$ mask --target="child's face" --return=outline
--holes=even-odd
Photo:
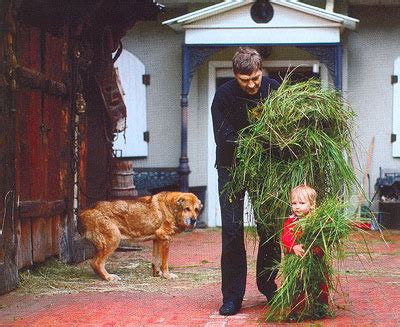
[[[295,215],[299,217],[303,217],[309,214],[311,210],[311,205],[309,200],[305,197],[304,196],[294,195],[291,199],[291,207],[292,211]]]

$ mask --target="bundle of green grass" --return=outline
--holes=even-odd
[[[322,87],[319,81],[313,79],[291,85],[289,78],[285,78],[278,89],[272,92],[269,97],[250,112],[250,125],[240,132],[236,154],[236,166],[231,170],[232,181],[227,188],[234,193],[243,189],[248,190],[255,216],[272,234],[281,230],[283,219],[289,212],[289,196],[290,190],[300,184],[309,184],[317,190],[319,202],[328,196],[338,195],[345,197],[349,194],[356,180],[350,159],[351,139],[351,128],[355,114],[336,90]]]
[[[301,236],[297,243],[303,244],[305,252],[304,257],[299,257],[293,254],[285,255],[281,264],[280,278],[282,283],[271,303],[266,316],[266,321],[285,321],[290,320],[301,321],[307,319],[318,319],[333,314],[333,310],[327,305],[326,301],[321,300],[324,291],[330,293],[336,289],[337,282],[332,265],[334,259],[343,258],[344,254],[344,243],[352,229],[352,218],[346,205],[338,198],[331,198],[325,200],[313,213],[297,221],[294,231],[296,233],[300,232]],[[326,290],[322,290],[321,285],[325,285]],[[327,299],[330,295],[324,294]]]
[[[289,195],[291,189],[301,184],[307,184],[315,188],[318,194],[317,202],[321,204],[328,199],[334,198],[339,208],[345,201],[356,182],[356,178],[350,161],[351,139],[351,127],[355,115],[338,91],[331,88],[324,88],[319,81],[313,79],[291,85],[289,77],[285,78],[278,89],[272,92],[268,98],[249,113],[250,126],[240,132],[236,154],[236,166],[231,170],[232,182],[227,186],[233,194],[245,188],[248,192],[257,222],[265,227],[272,237],[280,237],[284,220],[290,214]],[[286,279],[285,271],[294,271],[293,264],[298,268],[294,269],[303,276],[305,271],[318,271],[320,262],[311,255],[302,261],[290,256],[280,265]],[[289,303],[281,294],[274,303],[272,311],[283,313],[282,308]],[[328,280],[331,280],[333,255],[327,255],[323,261],[324,271],[328,271]],[[322,239],[331,238],[331,233],[337,233],[335,228],[328,230],[315,228]],[[291,292],[296,293],[295,283],[287,281],[282,292],[287,295]],[[339,233],[340,237],[335,237],[331,243],[333,248],[337,247],[341,238],[345,238],[346,233]],[[310,295],[306,307],[311,307],[314,300]],[[343,215],[329,214],[334,221]],[[300,317],[310,316],[309,311]],[[274,315],[282,319],[282,314]],[[319,216],[322,211],[316,211]],[[329,281],[328,286],[333,286]]]

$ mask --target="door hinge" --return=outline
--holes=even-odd
[[[391,75],[391,84],[395,84],[398,83],[398,75]]]
[[[391,143],[392,143],[396,142],[397,136],[397,135],[392,133],[391,136]]]
[[[145,131],[144,133],[143,131],[143,140],[148,143],[149,143],[150,138],[149,133],[149,131]]]
[[[149,74],[145,74],[143,75],[142,76],[142,83],[147,86],[150,85],[150,76]]]

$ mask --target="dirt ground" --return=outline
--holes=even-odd
[[[220,261],[220,229],[198,229],[193,232],[181,234],[174,239],[171,246],[170,263],[171,270],[180,277],[174,281],[151,277],[151,242],[139,243],[140,251],[115,252],[108,265],[109,272],[120,274],[122,281],[114,283],[108,283],[99,279],[91,270],[87,261],[73,266],[66,266],[60,263],[54,262],[42,267],[21,272],[21,288],[0,297],[0,326],[205,326],[254,326],[267,325],[262,319],[267,309],[264,297],[258,293],[255,283],[255,264],[256,246],[252,235],[247,236],[248,263],[249,267],[246,294],[241,311],[236,316],[226,317],[218,315],[218,309],[221,303],[219,259]],[[400,326],[400,230],[384,231],[385,242],[376,230],[365,235],[368,251],[362,246],[363,240],[357,235],[352,236],[355,246],[347,247],[347,257],[338,268],[341,283],[336,305],[336,316],[316,321],[289,325],[318,326]]]

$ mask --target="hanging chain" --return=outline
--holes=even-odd
[[[80,124],[80,114],[84,113],[86,108],[86,104],[83,99],[82,93],[82,87],[78,84],[81,82],[79,74],[79,61],[81,54],[79,50],[75,48],[73,55],[74,59],[73,70],[73,75],[72,77],[75,88],[74,97],[72,102],[74,110],[72,111],[73,119],[73,141],[72,139],[73,151],[72,155],[73,157],[72,163],[73,183],[73,209],[74,219],[76,222],[79,210],[79,186],[80,164],[81,137]]]

